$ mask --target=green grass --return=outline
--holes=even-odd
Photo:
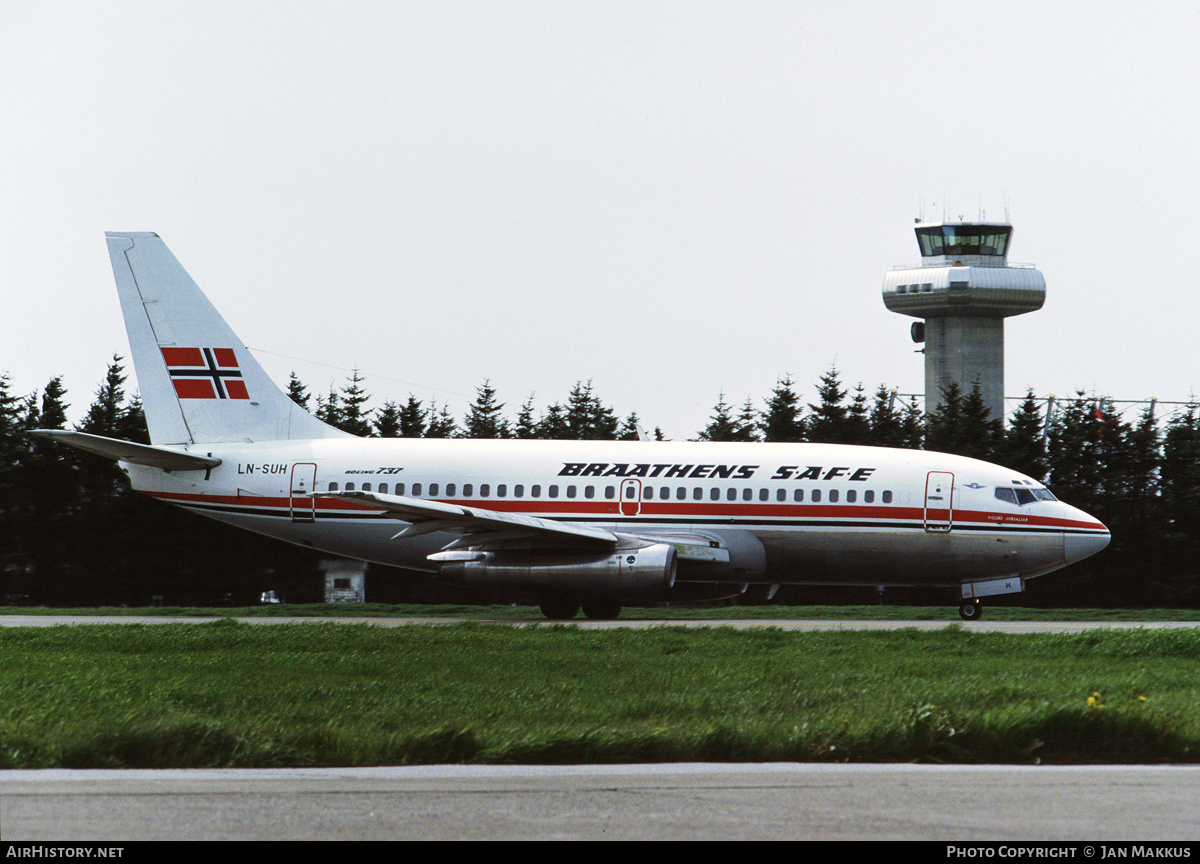
[[[314,622],[263,628],[226,619],[198,625],[97,625],[84,627],[0,628],[0,768],[71,767],[164,767],[681,761],[1200,762],[1200,633],[1189,630],[1095,631],[1072,635],[983,633],[953,625],[935,631],[811,632],[733,628],[600,630],[545,624],[520,628],[483,624],[390,628]]]

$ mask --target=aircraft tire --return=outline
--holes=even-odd
[[[976,600],[961,602],[959,609],[960,618],[965,621],[971,621],[978,620],[982,614],[982,605]]]
[[[619,617],[622,609],[620,602],[615,599],[604,597],[586,598],[582,604],[583,612],[588,619],[595,620],[612,620]]]
[[[540,610],[547,619],[554,620],[570,620],[580,611],[580,603],[573,598],[558,596],[548,596],[542,598],[539,605]]]

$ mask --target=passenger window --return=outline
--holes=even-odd
[[[464,484],[463,489],[463,493],[464,497],[471,497],[473,493],[473,484]]]
[[[666,500],[670,499],[670,487],[661,487],[659,491],[659,495],[660,499]]]
[[[412,487],[412,495],[415,497],[421,497],[422,493],[422,483],[414,483]]]
[[[454,497],[456,490],[456,484],[450,484],[446,485],[446,497]]]
[[[328,491],[332,492],[333,491],[338,491],[340,485],[336,482],[331,482],[328,486]]]
[[[759,500],[764,502],[769,500],[769,491],[766,487],[759,490]]]
[[[873,503],[874,499],[874,490],[866,490],[864,493],[864,503]]]
[[[573,485],[567,487],[566,492],[566,497],[570,499],[575,499],[577,492],[577,487]]]
[[[395,494],[399,496],[403,496],[405,489],[405,484],[401,483],[396,485],[396,490]]]
[[[480,495],[485,498],[490,496],[490,484],[481,484],[480,491]]]
[[[777,490],[776,497],[777,502],[786,502],[786,490],[781,488]]]
[[[710,491],[710,499],[714,501],[720,500],[720,488],[713,487]]]
[[[835,503],[839,501],[839,490],[835,489],[831,489],[829,493],[829,499],[830,503]]]
[[[535,498],[539,498],[541,494],[541,485],[532,485],[531,488],[531,497]]]
[[[821,489],[816,489],[812,491],[811,500],[812,502],[816,503],[821,501]]]
[[[686,500],[686,487],[678,487],[677,489],[676,496],[677,500]]]
[[[794,502],[803,502],[805,498],[805,494],[803,489],[798,488],[794,490],[793,497]]]
[[[703,490],[699,487],[695,487],[693,491],[693,499],[698,501],[703,499]]]
[[[523,484],[519,484],[514,486],[514,497],[521,498],[524,496],[524,488]]]
[[[368,492],[372,490],[372,484],[368,482],[363,484],[362,489],[364,491],[368,491]]]
[[[497,496],[501,498],[506,497],[507,493],[507,488],[506,484],[498,484],[496,492]]]
[[[742,492],[742,497],[744,501],[751,501],[753,494],[751,489],[745,488]]]
[[[350,482],[346,484],[346,490],[349,491],[353,491],[355,488],[355,484],[356,483]]]
[[[388,492],[389,484],[385,483],[380,483],[378,491],[382,494],[387,494]]]
[[[893,497],[891,491],[885,490],[882,494],[882,503],[888,504],[892,502]]]
[[[595,490],[595,486],[586,486],[584,492],[585,498],[590,499],[594,498]]]
[[[439,495],[439,484],[435,483],[431,483],[429,489],[429,494],[431,497]]]
[[[726,494],[727,500],[731,501],[735,501],[737,498],[737,491],[733,488],[729,488]]]
[[[559,493],[559,487],[556,485],[550,485],[548,488],[548,498],[557,498]],[[633,497],[632,493],[633,489],[630,486],[630,492],[631,494],[627,497]]]
[[[847,495],[847,503],[855,503],[857,495],[856,490],[848,490]]]
[[[650,500],[654,498],[653,491],[653,487],[648,486],[643,489],[643,500]]]
[[[615,496],[615,487],[611,486],[605,487],[605,498],[612,500]]]

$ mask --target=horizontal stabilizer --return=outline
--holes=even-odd
[[[157,446],[146,445],[79,432],[63,430],[33,430],[30,434],[115,460],[157,468],[170,471],[207,470],[221,465],[221,459],[209,456],[201,456]]]

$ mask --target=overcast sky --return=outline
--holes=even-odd
[[[880,282],[891,266],[918,262],[913,218],[1012,218],[1012,261],[1037,264],[1048,284],[1044,310],[1007,321],[1006,392],[1068,395],[1079,389],[1124,399],[1186,400],[1200,389],[1196,269],[1200,3],[588,2],[6,2],[0,6],[0,367],[23,394],[63,374],[76,420],[87,407],[112,355],[128,351],[102,232],[109,229],[157,231],[279,383],[293,370],[316,392],[342,385],[350,367],[361,368],[374,401],[435,398],[459,417],[488,377],[512,416],[532,393],[540,410],[588,378],[603,401],[676,439],[695,436],[719,397],[761,404],[781,375],[790,374],[810,402],[820,374],[835,365],[846,383],[921,392],[924,360],[908,337],[910,319],[883,308]]]

